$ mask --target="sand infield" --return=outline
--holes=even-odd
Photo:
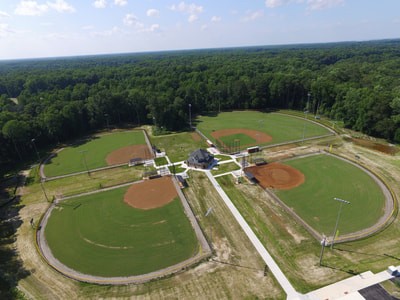
[[[300,185],[305,182],[305,177],[303,173],[296,169],[290,166],[285,165],[278,163],[271,163],[266,165],[258,166],[254,166],[246,168],[245,171],[248,171],[252,173],[259,183],[264,189],[269,188],[283,190],[288,190],[296,187]]]
[[[266,143],[272,141],[272,137],[266,133],[255,130],[247,129],[239,128],[241,129],[225,129],[213,131],[211,134],[216,140],[220,140],[221,137],[228,136],[236,134],[245,134],[247,135],[256,141],[254,144],[244,145],[242,146],[252,146],[261,144]]]
[[[108,154],[106,158],[106,161],[108,165],[114,165],[118,164],[127,163],[133,158],[138,158],[149,159],[153,158],[153,156],[147,145],[130,145],[132,146],[128,146],[121,148],[120,148]]]
[[[140,183],[134,184],[128,189],[124,196],[124,202],[131,206],[135,208],[142,209],[152,209],[156,208],[161,207],[169,203],[173,200],[178,196],[176,189],[171,177],[166,176],[160,178],[148,180],[144,181]]]

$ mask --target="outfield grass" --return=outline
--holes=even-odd
[[[45,230],[46,239],[55,257],[69,267],[82,273],[100,276],[126,276],[143,274],[154,271],[173,265],[191,257],[195,254],[198,248],[198,242],[189,221],[185,215],[181,203],[178,198],[163,207],[150,210],[141,210],[133,208],[124,203],[122,199],[127,188],[121,188],[105,192],[64,201],[52,212]]]
[[[328,134],[330,132],[325,128],[309,121],[291,116],[274,113],[265,113],[253,111],[236,111],[232,112],[219,113],[216,117],[204,116],[197,117],[197,128],[212,141],[216,142],[214,138],[210,135],[214,131],[224,129],[231,129],[238,128],[257,130],[266,133],[272,137],[272,141],[266,143],[261,145],[270,145],[297,140],[301,140],[303,137],[308,138]],[[239,137],[241,146],[242,145],[250,144],[245,139],[243,140]],[[225,139],[229,139],[229,137],[225,137]]]
[[[56,156],[51,159],[49,163],[45,167],[45,176],[50,177],[78,172],[87,170],[86,169],[84,158],[85,158],[88,169],[94,169],[107,166],[106,160],[106,156],[113,151],[126,146],[145,144],[145,139],[142,131],[130,131],[126,132],[119,132],[97,136],[95,136],[91,139],[78,145],[68,147],[59,152]]]
[[[191,132],[185,132],[179,133],[166,135],[162,136],[156,136],[152,137],[153,144],[158,148],[166,151],[166,153],[171,162],[176,162],[183,161],[188,159],[190,153],[199,148],[203,148],[207,147],[207,146],[204,140],[194,140]]]
[[[284,163],[299,170],[304,174],[306,179],[305,183],[296,188],[286,191],[276,191],[277,195],[303,219],[311,226],[319,232],[332,236],[340,204],[333,199],[336,197],[352,202],[349,205],[343,204],[339,226],[339,234],[351,233],[372,226],[383,215],[385,199],[382,191],[375,181],[366,173],[360,169],[344,161],[334,157],[325,155],[318,155],[289,161]]]

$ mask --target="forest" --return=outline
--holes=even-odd
[[[345,127],[400,144],[400,40],[377,41],[262,47],[215,49],[62,58],[0,61],[0,169],[31,158],[35,147],[42,149],[80,137],[103,128],[130,125],[152,124],[165,131],[177,131],[187,129],[189,125],[189,103],[192,116],[229,110],[249,109],[262,110],[281,109],[308,110],[310,114],[324,115],[334,120],[343,121]]]

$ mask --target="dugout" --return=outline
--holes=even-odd
[[[259,182],[258,181],[255,176],[254,176],[252,172],[244,170],[244,174],[245,176],[250,182],[255,184]]]
[[[259,166],[267,164],[267,161],[263,158],[255,158],[254,157],[253,162],[256,166]]]

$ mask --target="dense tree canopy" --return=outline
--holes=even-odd
[[[6,61],[0,62],[0,164],[20,159],[27,152],[32,150],[31,139],[35,138],[38,146],[50,143],[62,142],[97,129],[124,123],[141,124],[148,123],[170,130],[181,130],[188,126],[189,104],[193,115],[201,113],[231,109],[252,109],[285,108],[301,110],[307,109],[314,114],[324,114],[334,119],[343,120],[345,126],[375,136],[400,143],[400,40],[373,42],[271,47],[262,47],[101,56],[32,60]],[[312,94],[307,108],[308,93]]]

